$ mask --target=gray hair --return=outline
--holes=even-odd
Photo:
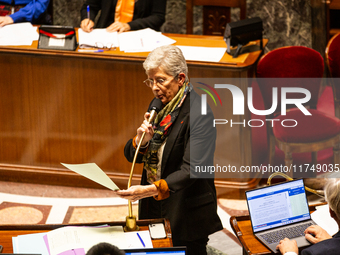
[[[167,46],[162,46],[155,49],[150,53],[144,62],[143,66],[148,76],[149,71],[154,69],[161,68],[165,73],[174,77],[181,73],[184,73],[186,77],[184,81],[188,81],[188,68],[184,57],[181,50],[177,47],[172,45],[165,45]]]
[[[330,179],[329,179],[324,189],[325,191],[325,196],[330,208],[334,211],[338,219],[340,220],[340,179],[334,178]]]

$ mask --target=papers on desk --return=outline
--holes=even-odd
[[[119,34],[116,32],[107,32],[106,29],[95,29],[89,33],[85,32],[81,29],[78,30],[79,44],[81,48],[91,47],[95,47],[97,42],[105,46],[109,44],[113,47],[120,47],[120,50],[126,52],[148,52],[160,46],[174,44],[176,41],[168,37],[164,36],[161,32],[157,32],[149,28],[140,30],[126,32]]]
[[[1,28],[0,29],[0,46],[16,46],[21,45],[26,46],[30,46],[34,40],[38,40],[39,36],[39,34],[36,27],[33,27],[31,23],[26,22],[24,23],[19,23],[15,24],[7,25]]]
[[[95,29],[90,32],[91,33],[85,32],[81,29],[78,29],[79,47],[82,48],[93,48],[101,44],[101,45],[106,47],[108,46],[112,48],[117,47],[119,46],[118,37],[118,33],[116,32],[107,32],[105,28],[101,29]]]
[[[158,47],[166,45],[170,45],[176,42],[176,41],[168,37],[163,35],[161,32],[157,32],[149,28],[139,30],[126,32],[119,34],[119,40],[120,50],[126,52],[148,52],[153,50]]]
[[[331,236],[337,233],[339,229],[338,230],[338,225],[335,220],[331,217],[329,211],[329,207],[327,203],[326,205],[318,206],[316,207],[316,211],[314,211],[311,215],[312,220],[318,225],[327,231],[330,236],[331,234]]]
[[[59,228],[46,233],[21,235],[12,238],[13,248],[14,253],[25,253],[47,255],[85,255],[86,253],[92,246],[102,242],[106,242],[114,245],[121,249],[148,248],[153,248],[153,247],[149,231],[128,232],[124,233],[122,226],[106,226],[89,227],[85,226],[70,227],[72,226]],[[144,247],[137,235],[138,232],[143,241],[145,246]]]
[[[178,46],[176,47],[180,48],[186,60],[197,61],[198,61],[219,62],[225,53],[227,48],[215,47],[203,47],[183,46]]]

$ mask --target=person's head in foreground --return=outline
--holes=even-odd
[[[310,246],[301,252],[302,255],[309,254],[326,254],[331,255],[336,254],[340,254],[340,231],[332,238],[326,231],[319,226],[315,225],[312,225],[305,230],[305,236],[308,241],[315,245]],[[337,223],[340,229],[340,179],[330,178],[327,182],[324,189],[325,193],[325,198],[328,203],[330,215]],[[295,240],[290,240],[286,238],[280,241],[280,244],[276,247],[280,250],[281,254],[291,255],[298,254],[299,251]],[[332,240],[324,241],[328,239]]]
[[[150,53],[147,58],[143,64],[145,70],[148,77],[144,82],[147,86],[151,88],[155,96],[161,100],[164,105],[168,104],[182,88],[184,92],[185,87],[188,82],[188,70],[186,62],[184,57],[180,49],[175,46],[171,45],[163,46],[157,48]]]
[[[117,247],[109,243],[107,243],[103,242],[95,245],[90,248],[86,254],[87,255],[125,255],[125,252],[121,250]]]
[[[328,202],[330,209],[330,214],[333,219],[337,222],[338,226],[340,226],[340,179],[329,179],[325,187],[325,197],[327,202]]]

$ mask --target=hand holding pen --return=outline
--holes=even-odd
[[[81,21],[81,26],[80,24],[81,29],[85,32],[90,32],[92,31],[94,26],[94,22],[90,19],[90,7],[88,4],[87,9],[87,19],[85,19]]]

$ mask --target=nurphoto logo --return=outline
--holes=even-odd
[[[218,99],[222,107],[222,101],[216,89],[227,89],[231,92],[233,103],[233,110],[232,108],[233,115],[245,115],[245,97],[241,89],[235,85],[229,84],[214,84],[214,87],[198,81],[198,83],[205,86],[206,88],[197,87],[207,93],[201,95],[201,115],[207,115],[207,94],[211,97],[217,107],[216,99],[212,93],[213,92]],[[308,102],[311,98],[311,94],[308,89],[297,87],[281,87],[280,89],[281,115],[286,115],[287,109],[287,105],[293,105],[301,111],[305,115],[312,115],[303,104]],[[273,114],[277,110],[279,93],[277,87],[272,87],[272,104],[270,108],[262,110],[258,109],[255,109],[253,102],[253,87],[247,87],[247,105],[250,112],[256,115],[266,116]],[[231,125],[241,124],[245,126],[246,124],[246,120],[239,122],[233,122],[233,120],[221,119],[214,119],[213,125],[224,124],[230,123]],[[281,125],[285,127],[295,127],[299,123],[293,119],[281,119]],[[265,122],[260,119],[251,119],[247,121],[248,126],[253,127],[259,127],[263,126]],[[289,98],[289,93],[294,93],[302,96],[298,98]],[[266,119],[266,121],[271,122],[273,127],[274,122],[280,121],[277,119]]]

